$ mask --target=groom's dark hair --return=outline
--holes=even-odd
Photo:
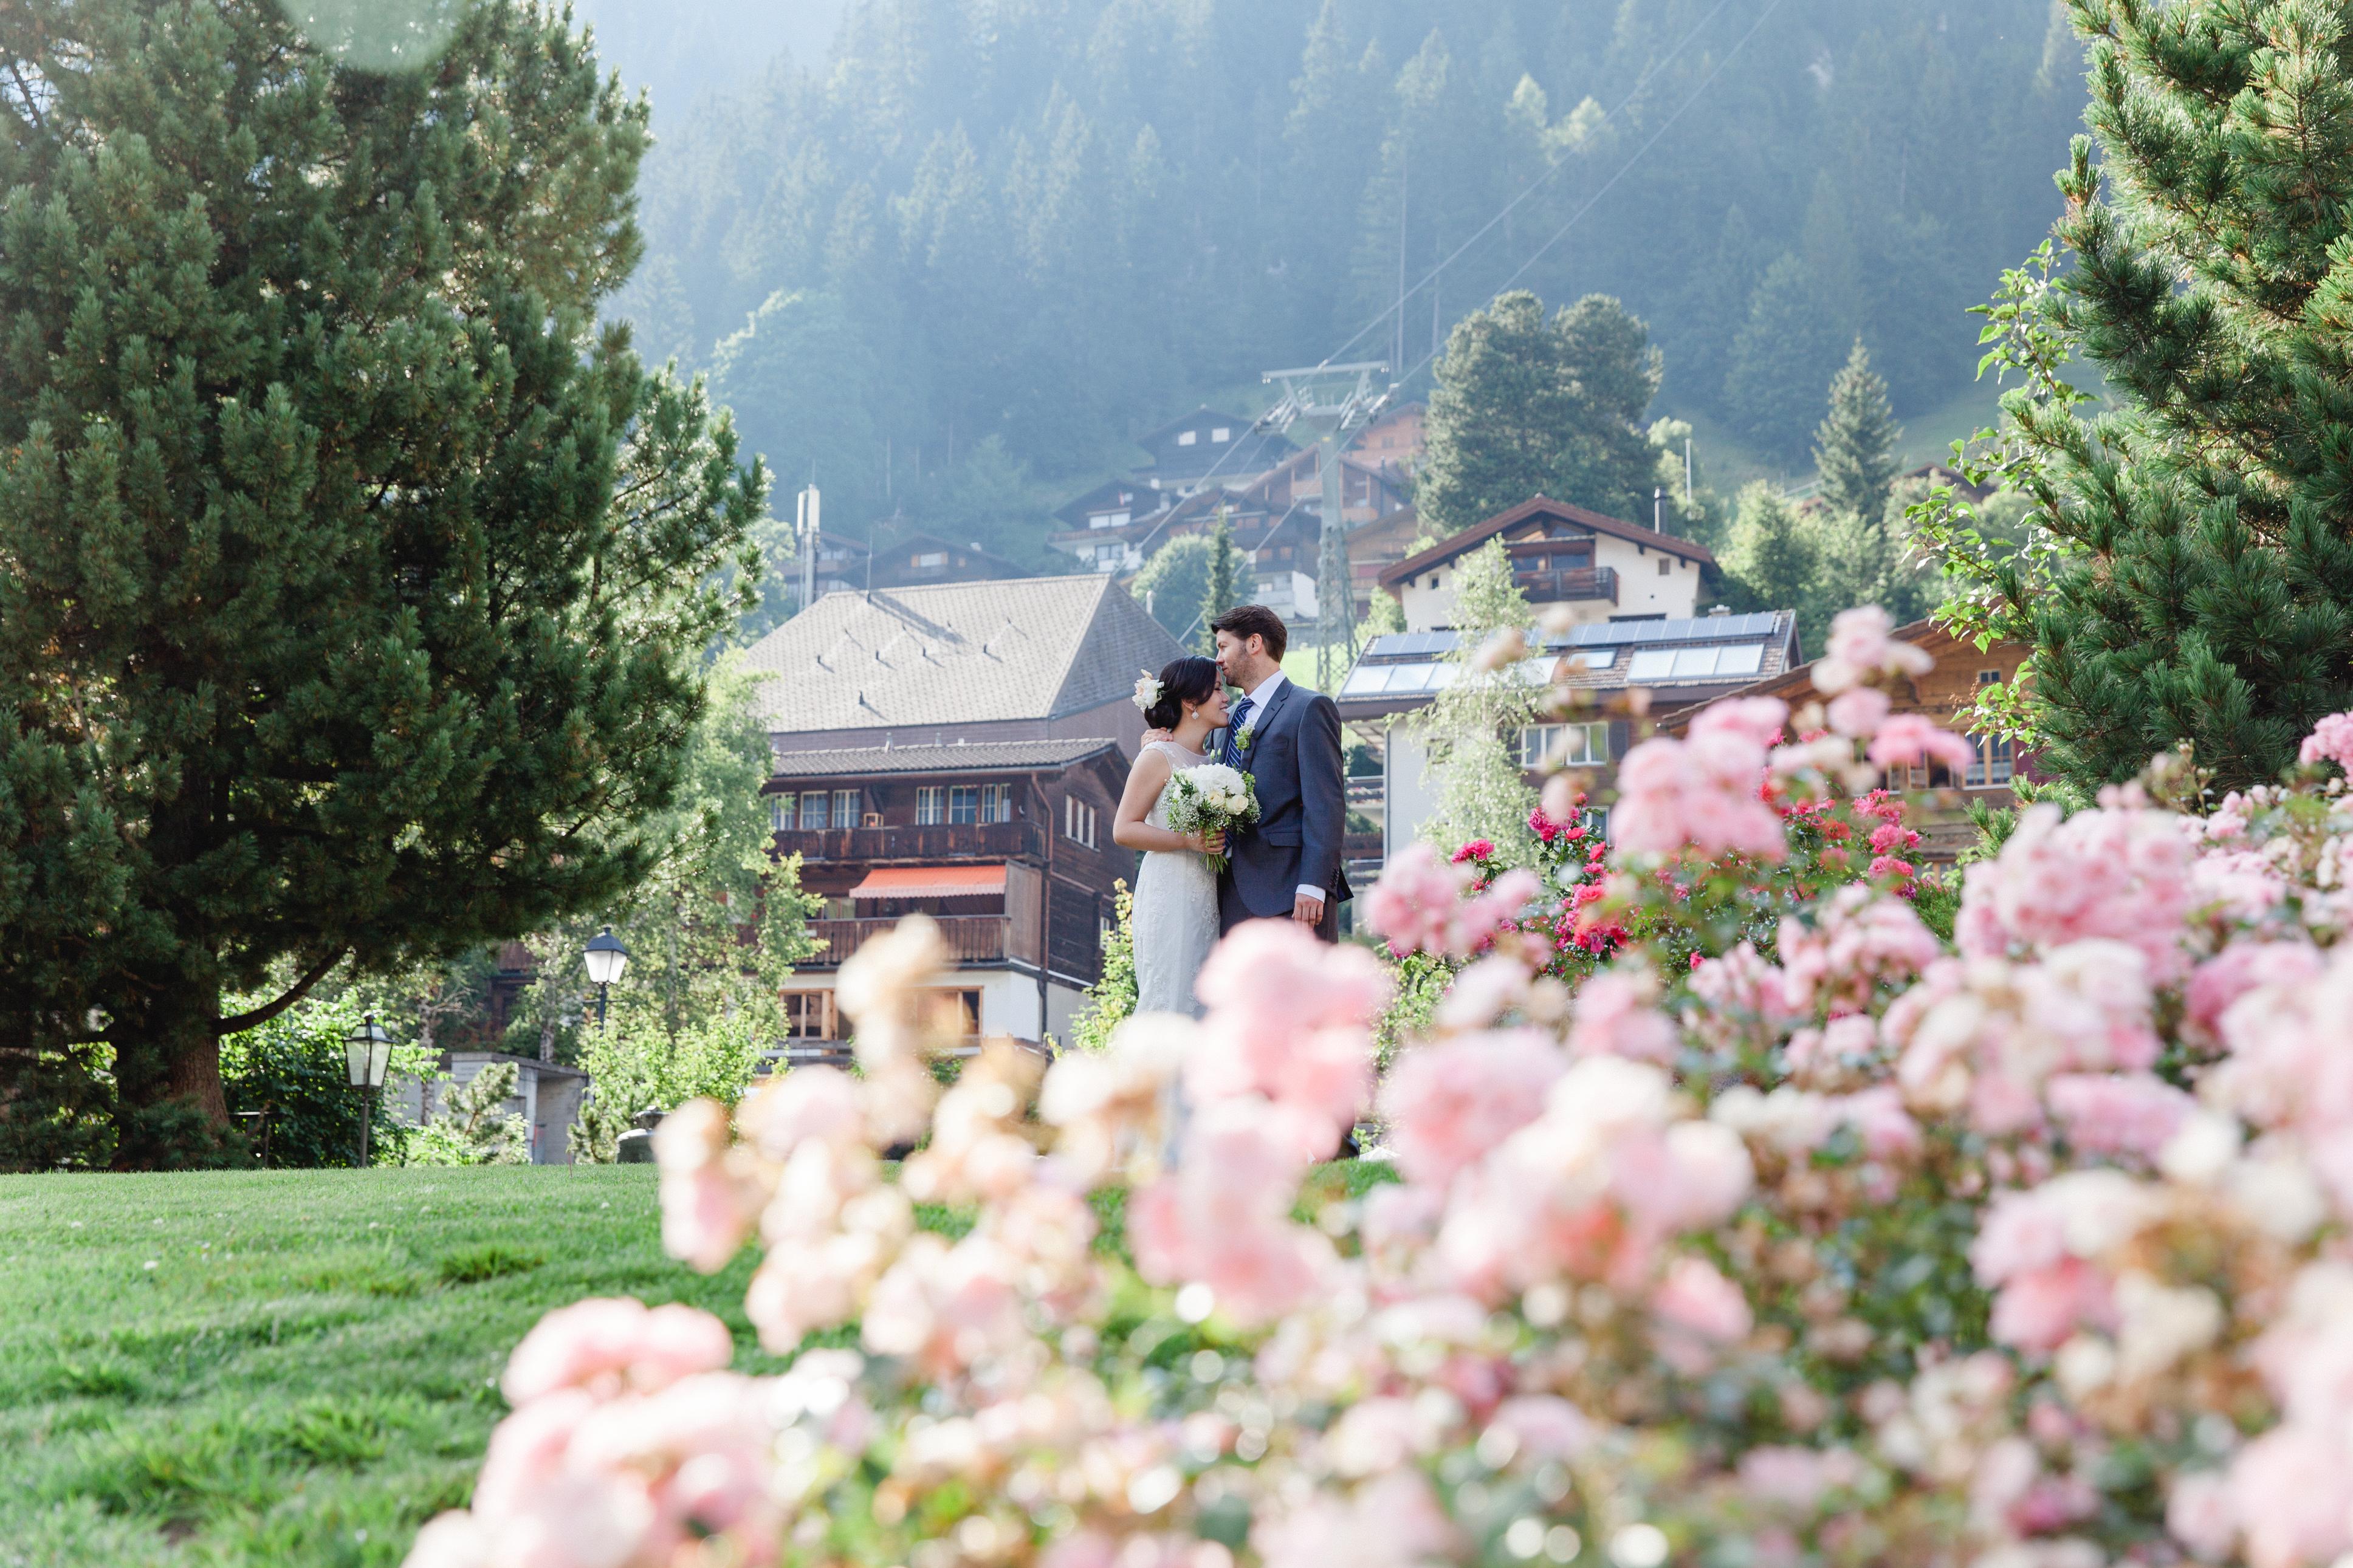
[[[1279,663],[1283,659],[1287,645],[1287,627],[1279,615],[1263,605],[1252,604],[1232,607],[1211,621],[1211,630],[1228,632],[1240,640],[1255,635],[1262,638],[1267,655]]]

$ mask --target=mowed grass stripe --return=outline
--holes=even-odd
[[[590,1294],[688,1301],[721,1314],[739,1333],[739,1367],[766,1366],[740,1308],[753,1258],[710,1279],[691,1273],[660,1254],[653,1172],[642,1166],[0,1177],[0,1568],[161,1563],[396,1564],[422,1520],[465,1499],[491,1427],[506,1409],[494,1383],[511,1348],[544,1310]]]
[[[594,1294],[683,1301],[714,1311],[734,1329],[741,1370],[774,1369],[741,1310],[754,1254],[706,1279],[660,1253],[654,1171],[644,1165],[73,1176],[0,1177],[0,1568],[141,1568],[146,1564],[396,1565],[422,1521],[466,1500],[491,1428],[507,1409],[494,1384],[511,1349],[546,1310]],[[1347,1163],[1314,1172],[1298,1206],[1301,1218],[1390,1176],[1387,1166]],[[1119,1194],[1097,1195],[1107,1252],[1124,1241]],[[920,1223],[952,1237],[969,1229],[970,1214],[923,1205]],[[851,1327],[820,1338],[854,1343]]]

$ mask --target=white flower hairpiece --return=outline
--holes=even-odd
[[[1147,711],[1160,700],[1163,690],[1162,682],[1148,672],[1140,672],[1133,690],[1132,701],[1141,710]]]

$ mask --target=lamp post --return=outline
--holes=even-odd
[[[628,961],[628,951],[607,925],[586,943],[584,956],[588,980],[598,988],[598,1025],[601,1031],[606,1026],[608,987],[621,979]]]
[[[369,1136],[375,1094],[381,1089],[387,1072],[391,1037],[370,1013],[346,1040],[347,1073],[350,1086],[361,1092],[362,1100],[357,1163],[364,1169],[369,1162]]]

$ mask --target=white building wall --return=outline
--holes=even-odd
[[[980,994],[980,1028],[983,1035],[1005,1035],[1035,1042],[1054,1029],[1053,1019],[1065,1011],[1076,1011],[1078,994],[1050,980],[1048,1010],[1041,1020],[1036,974],[1009,970],[952,970],[933,982],[933,988],[942,990],[977,990]],[[826,970],[795,973],[785,984],[785,990],[820,991],[836,989],[837,972]],[[849,1020],[843,1018],[840,1026],[847,1031]]]
[[[1453,587],[1458,572],[1451,563],[1417,574],[1403,584],[1399,596],[1408,631],[1421,632],[1451,627],[1453,624],[1454,603]]]
[[[1690,559],[1607,535],[1597,535],[1595,565],[1615,568],[1620,575],[1618,603],[1613,606],[1606,600],[1580,602],[1570,606],[1579,612],[1579,622],[1603,622],[1617,616],[1658,615],[1669,618],[1686,618],[1696,615],[1702,572]],[[1667,563],[1667,574],[1661,574],[1661,563]]]
[[[1056,982],[1050,982],[1048,996],[1048,1035],[1060,1046],[1068,1048],[1072,1039],[1076,1018],[1085,1010],[1086,999],[1083,992]]]
[[[1428,749],[1422,733],[1401,721],[1392,721],[1386,729],[1384,776],[1385,803],[1383,833],[1385,859],[1392,858],[1419,839],[1420,829],[1437,815],[1441,791],[1441,780],[1427,775]]]

